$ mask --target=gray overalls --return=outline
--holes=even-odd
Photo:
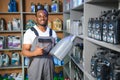
[[[36,45],[42,47],[48,45],[46,46],[50,46],[45,48],[47,49],[44,49],[44,55],[40,56],[38,56],[30,58],[30,64],[28,68],[28,76],[29,80],[53,80],[54,67],[53,58],[50,54],[49,56],[49,52],[54,45],[55,43],[55,39],[54,38],[50,36],[46,37],[43,37],[37,36],[34,40],[32,45],[31,50],[32,51],[35,49]],[[48,41],[46,40],[50,40],[50,45],[49,43],[47,44],[43,44],[46,42]],[[33,30],[36,35],[39,35],[35,33],[37,32],[34,30],[35,28]]]

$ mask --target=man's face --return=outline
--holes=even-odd
[[[47,25],[48,17],[45,11],[43,10],[39,10],[36,15],[37,24],[42,26],[46,26]]]

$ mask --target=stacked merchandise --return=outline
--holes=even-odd
[[[105,49],[99,49],[94,53],[96,54],[92,56],[91,61],[91,75],[96,78],[98,79],[96,80],[119,80],[120,78],[120,56],[118,52],[117,54],[117,52]]]
[[[0,36],[0,49],[20,49],[21,47],[21,40],[20,36],[14,36],[8,35],[10,36]]]
[[[55,67],[56,65],[54,75],[54,80],[64,80],[63,73],[63,63],[64,65],[63,61],[60,60],[55,57],[53,59],[54,61]]]
[[[12,21],[8,21],[7,25],[6,27],[6,22],[4,18],[0,18],[0,31],[6,31],[4,30],[13,31],[20,31],[21,29],[20,24],[21,22],[19,18],[13,18],[13,20]]]
[[[8,4],[8,12],[17,12],[17,4],[16,0],[10,0],[10,2]]]
[[[120,10],[112,9],[114,10],[110,10],[101,12],[101,13],[100,17],[94,18],[90,18],[88,22],[88,37],[93,38],[97,40],[98,40],[114,44],[119,44],[120,42],[120,32],[119,34],[120,28],[120,22],[119,24],[120,18]]]
[[[74,80],[83,80],[83,73],[75,64],[74,68],[75,72],[74,70]]]
[[[55,13],[60,12],[60,8],[59,10],[60,5],[59,2],[60,4],[59,0],[52,0],[52,3],[50,7],[50,5],[46,3],[43,5],[39,3],[37,3],[37,5],[33,2],[31,2],[31,12],[35,12],[41,8],[42,7],[43,7],[49,12],[51,12]],[[50,10],[51,10],[52,11],[50,11]]]
[[[0,75],[0,80],[22,80],[22,73],[13,73],[9,74],[5,74],[3,75],[4,76]],[[27,78],[26,80],[28,80]]]
[[[13,66],[19,66],[20,64],[20,57],[19,53],[15,52],[13,52],[11,58],[10,58],[8,54],[4,53],[0,54],[0,67],[4,67]],[[11,61],[11,62],[10,63],[10,61]]]

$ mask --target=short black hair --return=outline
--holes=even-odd
[[[36,11],[36,15],[37,17],[37,12],[41,10],[45,11],[45,12],[48,18],[48,12],[44,7],[42,4],[39,10],[38,8]]]

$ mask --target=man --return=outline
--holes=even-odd
[[[29,67],[28,68],[28,74],[29,80],[53,80],[54,65],[53,62],[52,57],[49,53],[48,55],[44,55],[43,49],[45,48],[36,46],[35,48],[36,49],[32,51],[30,50],[32,46],[33,42],[36,37],[35,32],[30,29],[29,29],[25,32],[23,42],[23,47],[22,54],[27,57],[32,58],[34,59],[32,61]],[[47,25],[48,19],[48,12],[43,8],[39,9],[36,13],[36,19],[37,23],[34,27],[33,25],[34,29],[36,29],[40,37],[41,36],[45,36],[45,37],[49,36],[49,33],[50,29]],[[56,35],[55,31],[52,30],[52,36],[55,40],[57,39],[57,35]],[[33,58],[37,57],[36,59]]]

